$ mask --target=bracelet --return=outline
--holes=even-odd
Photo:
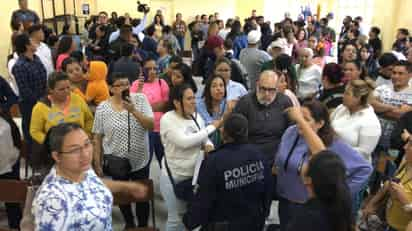
[[[407,212],[412,212],[412,203],[408,203],[410,204],[407,204],[403,206],[403,210]]]

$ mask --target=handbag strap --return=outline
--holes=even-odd
[[[165,153],[164,157],[166,170],[169,178],[173,187],[177,186],[176,185],[175,181],[173,177],[167,162],[167,158]],[[197,121],[193,115],[191,115],[192,120],[194,121],[199,130],[201,130],[201,129]],[[197,113],[196,116],[197,118]]]
[[[196,117],[195,117],[192,115],[190,115],[190,116],[196,125],[200,132],[201,128],[197,121],[197,114],[196,112]]]
[[[130,115],[129,111],[127,115],[128,119],[128,145],[127,148],[129,154],[130,152]]]
[[[289,161],[297,144],[299,139],[299,135],[298,133],[295,139],[293,144],[290,149],[285,162],[284,165],[284,170],[287,171]]]
[[[165,165],[167,173],[173,187],[174,188],[176,184],[173,177],[169,167],[167,161],[166,155],[164,155]]]

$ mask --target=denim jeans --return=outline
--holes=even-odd
[[[161,171],[160,178],[160,190],[163,198],[164,198],[168,213],[165,231],[181,231],[185,230],[182,220],[183,216],[187,209],[187,203],[177,198],[176,197],[174,192],[173,187],[167,174]],[[186,179],[184,178],[178,178],[175,176],[173,177],[176,183]]]
[[[185,47],[184,48],[185,37],[183,36],[176,36],[177,39],[182,52],[184,51]]]

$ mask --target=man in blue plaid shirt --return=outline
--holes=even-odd
[[[16,37],[15,41],[16,51],[19,56],[12,70],[12,73],[15,77],[20,94],[19,104],[22,117],[22,127],[25,140],[30,146],[31,140],[29,131],[32,109],[38,100],[47,93],[47,75],[46,70],[41,61],[40,58],[35,55],[36,49],[36,45],[32,42],[27,34],[21,34]]]

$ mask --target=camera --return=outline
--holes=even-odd
[[[150,11],[150,6],[149,8],[147,4],[143,4],[139,2],[141,1],[137,1],[138,6],[137,9],[138,12],[147,13]]]

